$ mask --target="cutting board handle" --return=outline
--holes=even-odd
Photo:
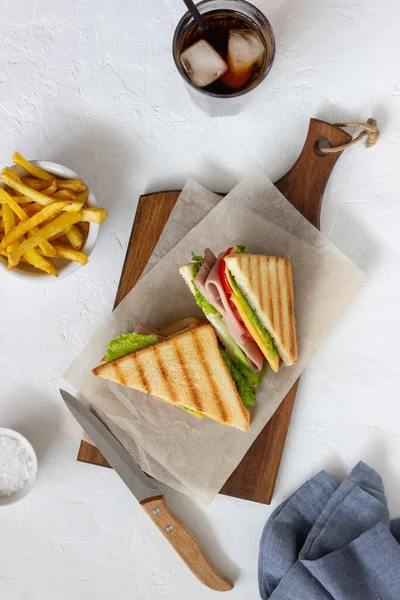
[[[307,136],[303,148],[299,157],[289,172],[274,184],[279,190],[315,227],[319,228],[322,200],[326,185],[332,170],[341,153],[323,154],[318,151],[317,144],[323,140],[333,147],[346,143],[352,139],[345,131],[336,126],[320,120],[311,118]],[[310,198],[314,199],[310,203]]]

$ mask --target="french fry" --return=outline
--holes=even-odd
[[[77,223],[77,227],[84,233],[88,233],[89,229],[89,223],[87,222],[82,221]]]
[[[56,240],[58,240],[63,236],[64,238],[63,243],[69,244],[67,237],[66,239],[64,232],[62,232],[55,235],[50,238],[51,243],[52,243]]]
[[[23,261],[36,267],[41,270],[53,275],[56,275],[56,270],[54,266],[37,252],[38,251],[33,249],[26,253],[21,257]],[[15,218],[10,206],[7,204],[3,206],[3,215],[6,215],[5,223],[6,223],[5,227],[8,231],[5,233],[9,233],[12,227],[15,222]],[[0,254],[9,259],[6,250]],[[13,248],[13,243],[10,247]]]
[[[4,204],[2,207],[2,213],[4,229],[5,234],[1,244],[3,247],[3,243],[9,233],[15,228],[16,224],[15,215],[12,210],[8,204]],[[2,249],[5,251],[9,243],[6,243]]]
[[[6,203],[13,211],[19,219],[21,221],[26,220],[28,216],[25,210],[16,202],[14,198],[9,195],[6,191],[0,188],[0,203]],[[49,242],[45,241],[40,244],[40,248],[45,256],[52,257],[56,257],[56,252]],[[28,233],[31,235],[36,234],[39,228],[35,227]]]
[[[15,200],[13,197],[8,194],[5,190],[0,188],[0,204],[7,204],[12,210],[20,220],[26,219],[27,216],[25,212]]]
[[[85,203],[88,199],[88,197],[89,193],[87,189],[86,190],[79,192],[76,193],[76,197],[78,201]]]
[[[36,249],[32,249],[24,254],[21,258],[21,262],[32,265],[41,270],[49,274],[57,276],[55,266],[43,257]],[[0,255],[4,256],[8,261],[8,268],[11,268],[10,264],[10,260],[7,252],[0,252]],[[18,246],[18,242],[15,242],[7,248],[9,250],[14,248]],[[55,251],[54,249],[54,254],[56,254]]]
[[[70,180],[66,179],[64,180],[57,180],[57,186],[59,190],[68,190],[74,192],[84,192],[88,191],[86,186],[82,181],[78,180]]]
[[[64,233],[62,233],[60,234],[54,238],[52,239],[57,239],[57,243],[58,242],[68,247],[70,245],[68,239]]]
[[[55,192],[51,197],[60,200],[71,200],[76,201],[76,196],[73,191],[67,190],[60,190]]]
[[[85,254],[76,250],[69,246],[64,245],[58,242],[54,246],[56,250],[58,257],[74,261],[79,263],[82,265],[86,265],[88,261],[88,256]]]
[[[27,160],[18,152],[14,152],[12,156],[13,162],[21,167],[31,175],[39,179],[44,180],[51,180],[54,178],[44,170],[34,165]]]
[[[18,265],[21,257],[24,254],[29,250],[36,247],[43,241],[47,240],[58,233],[64,231],[81,219],[81,213],[63,213],[46,225],[36,234],[23,241],[14,249],[9,253],[9,268],[13,268]]]
[[[20,262],[31,265],[35,267],[40,270],[52,275],[57,276],[56,268],[52,263],[44,258],[37,250],[33,249],[23,255]],[[8,256],[7,252],[0,252],[0,255],[7,260]]]
[[[81,202],[80,202],[72,200],[67,202],[67,204],[63,210],[66,212],[81,212],[84,206],[85,205]]]
[[[7,261],[8,256],[6,252],[0,252],[0,256],[4,258],[5,260],[6,263]],[[29,264],[27,260],[23,257],[22,257],[20,262],[25,264]]]
[[[36,203],[31,203],[31,204],[23,208],[28,216],[31,216],[37,213],[44,208],[43,207],[43,206]]]
[[[23,183],[29,187],[38,191],[41,191],[45,189],[49,186],[49,180],[41,180],[31,177],[22,177],[21,180]]]
[[[23,257],[27,262],[38,269],[56,277],[57,277],[57,274],[55,266],[43,256],[35,249],[31,249],[24,254]]]
[[[56,180],[53,180],[50,186],[42,190],[42,193],[48,196],[50,196],[56,192],[57,190],[57,185]]]
[[[6,236],[10,231],[12,231],[15,226],[16,222],[15,214],[7,203],[2,208],[3,221],[4,225],[4,235],[3,240]],[[17,244],[15,242],[11,244],[4,247],[5,253],[8,258],[9,252],[15,248]]]
[[[6,190],[8,194],[12,196],[15,200],[17,202],[20,204],[24,204],[33,203],[32,199],[25,196],[17,195],[14,193],[10,193],[14,191],[9,188]]]
[[[7,184],[11,188],[20,192],[25,196],[30,198],[34,201],[44,206],[46,206],[54,202],[54,199],[45,195],[40,192],[33,189],[24,184],[18,176],[12,170],[8,168],[4,168],[1,174],[1,178],[3,182]]]
[[[82,217],[81,221],[92,223],[96,223],[101,224],[106,220],[108,213],[106,209],[100,208],[84,208],[82,211]]]
[[[2,212],[4,228],[4,239],[9,232],[15,227],[16,221],[15,214],[7,203],[2,208]],[[15,243],[4,247],[6,257],[8,262],[9,261],[8,257],[9,251],[15,248]]]
[[[0,251],[4,250],[12,243],[20,238],[33,228],[36,227],[45,221],[55,216],[60,212],[61,212],[66,203],[64,202],[55,202],[49,206],[44,208],[39,212],[32,216],[22,221],[17,225],[8,231],[4,230],[6,234],[0,244]],[[72,216],[81,215],[81,213],[66,213],[66,216]],[[7,206],[9,208],[6,203],[3,207],[3,220],[4,218],[4,211]],[[74,224],[77,221],[74,221],[70,224]],[[55,232],[54,235],[59,232]]]
[[[56,252],[53,246],[49,241],[45,240],[39,244],[39,247],[42,252],[43,256],[48,257],[52,257],[52,258],[56,257]],[[38,228],[33,228],[35,229],[28,233],[31,237],[37,233],[41,230]]]
[[[68,180],[56,179],[52,175],[51,179],[56,181],[57,190],[62,191],[66,191],[75,192],[83,194],[88,193],[87,187],[79,180]],[[41,191],[48,187],[49,183],[50,182],[30,177],[22,177],[22,182],[36,190]]]
[[[72,247],[76,250],[80,250],[82,246],[83,240],[83,236],[80,230],[74,225],[71,228],[65,232],[65,234],[68,240]]]
[[[2,172],[7,172],[12,179],[16,180],[20,180],[21,178],[19,174],[16,171],[9,167],[4,167],[2,170]]]

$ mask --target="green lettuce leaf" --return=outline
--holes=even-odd
[[[194,262],[193,269],[193,279],[195,278],[199,271],[203,263],[204,259],[204,257],[197,255],[194,253],[192,253],[192,261]]]
[[[246,253],[246,249],[244,245],[236,245],[234,249],[235,249],[235,253],[238,254]]]
[[[197,305],[203,310],[205,314],[217,314],[218,310],[209,303],[204,297],[198,289],[196,285],[195,286],[194,281],[192,281],[192,283],[195,293],[195,300]]]
[[[198,416],[202,416],[204,414],[200,412],[185,406],[181,405],[179,405],[180,408],[190,413],[192,413]]]
[[[272,358],[276,357],[278,353],[271,335],[265,327],[261,323],[256,314],[250,305],[247,299],[239,287],[234,277],[230,271],[228,271],[228,276],[229,282],[231,286],[234,290],[240,300],[241,305],[246,313],[251,322],[256,326],[260,333],[265,343]]]
[[[253,387],[259,386],[265,372],[266,366],[266,362],[261,372],[254,372],[247,357],[235,341],[229,331],[225,322],[219,312],[217,315],[212,315],[208,317],[216,332],[224,348],[228,353],[236,366],[242,373],[249,384]]]
[[[264,360],[263,368],[258,372],[253,371],[250,366],[245,365],[242,361],[235,361],[235,365],[242,374],[247,382],[251,387],[257,387],[261,382],[265,373],[267,364]]]
[[[234,382],[237,388],[239,394],[241,398],[243,405],[247,408],[249,408],[255,404],[256,400],[256,393],[255,391],[246,380],[240,370],[236,367],[229,354],[220,346],[219,349],[221,353],[223,359]]]
[[[158,341],[158,337],[155,335],[141,335],[134,332],[126,334],[122,334],[109,342],[106,358],[107,361],[111,361],[131,353],[142,349],[148,346],[154,345]]]

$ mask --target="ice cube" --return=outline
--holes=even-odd
[[[188,48],[182,53],[180,58],[182,65],[192,82],[199,87],[206,87],[222,76],[228,69],[228,65],[213,47],[205,40],[200,40]]]
[[[234,88],[238,88],[242,87],[254,72],[258,66],[261,66],[264,57],[265,47],[263,42],[259,34],[252,30],[233,30],[229,32],[228,47],[228,57],[229,71],[224,75],[223,80],[226,85]]]

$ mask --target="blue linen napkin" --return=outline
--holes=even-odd
[[[390,522],[386,498],[380,476],[364,463],[360,462],[340,486],[327,473],[323,471],[305,484],[273,512],[265,527],[261,538],[259,560],[259,587],[262,600],[365,600],[400,600],[400,519]]]

